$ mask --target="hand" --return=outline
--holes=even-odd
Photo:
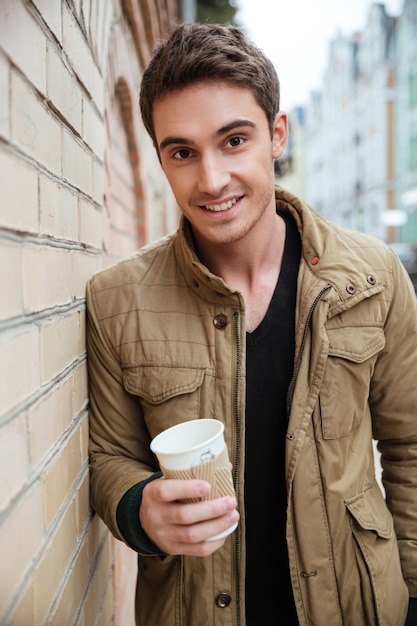
[[[236,501],[233,497],[227,496],[215,499],[189,503],[179,502],[184,499],[199,498],[205,496],[210,493],[210,484],[201,480],[182,480],[161,478],[150,482],[146,485],[143,491],[139,515],[142,527],[154,544],[167,554],[178,554],[196,556],[206,556],[214,552],[225,543],[227,537],[209,542],[208,538],[225,530],[238,521],[240,515],[236,509]]]

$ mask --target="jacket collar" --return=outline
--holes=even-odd
[[[349,306],[383,289],[382,279],[378,272],[370,263],[367,258],[366,248],[375,248],[375,240],[364,234],[353,231],[327,221],[314,210],[291,193],[277,186],[275,191],[277,210],[288,211],[292,214],[298,226],[302,243],[302,258],[306,268],[318,280],[318,287],[328,285],[333,288],[328,293],[334,305],[341,309]]]
[[[223,279],[210,272],[207,267],[200,262],[196,254],[189,221],[183,215],[180,221],[180,225],[174,243],[175,254],[184,274],[186,280],[191,290],[201,297],[216,305],[223,306],[231,306],[243,309],[244,305],[243,298],[240,293],[232,289],[225,283]]]
[[[365,257],[364,246],[375,241],[362,234],[359,234],[331,223],[324,219],[308,205],[286,190],[277,186],[275,192],[277,210],[290,212],[296,221],[302,242],[302,263],[309,276],[309,287],[318,292],[328,286],[333,287],[328,292],[334,306],[339,309],[347,307],[383,289],[381,278]],[[244,307],[243,299],[239,293],[233,290],[219,277],[211,273],[199,260],[196,254],[189,221],[182,215],[174,245],[176,256],[191,289],[214,304]]]

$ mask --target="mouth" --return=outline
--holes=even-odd
[[[237,203],[240,198],[233,198],[233,199],[217,204],[206,205],[202,205],[202,208],[212,212],[220,212],[225,211],[229,209]]]

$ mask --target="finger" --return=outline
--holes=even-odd
[[[172,502],[177,501],[203,498],[209,494],[211,489],[210,483],[201,480],[193,479],[187,480],[167,479],[162,477],[161,479],[154,480],[145,487],[145,489],[152,488],[152,496],[162,502]]]
[[[210,520],[214,520],[232,514],[236,511],[236,502],[235,498],[228,496],[219,498],[190,503],[184,503],[180,502],[172,505],[169,509],[169,523],[187,526]]]
[[[235,510],[218,518],[188,526],[184,525],[175,526],[170,538],[170,553],[181,554],[190,554],[200,556],[210,554],[219,548],[225,542],[226,536],[220,539],[212,540],[210,538],[229,529],[239,521],[239,513]]]

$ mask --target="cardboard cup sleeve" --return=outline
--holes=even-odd
[[[184,500],[184,502],[192,502],[204,500],[208,500],[229,495],[235,497],[235,493],[229,461],[227,446],[225,446],[222,452],[209,461],[194,466],[186,470],[169,470],[161,466],[161,470],[166,478],[183,479],[201,479],[210,483],[212,487],[211,492],[206,496],[202,498]]]

